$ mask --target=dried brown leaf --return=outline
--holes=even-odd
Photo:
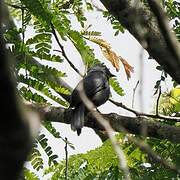
[[[111,45],[106,41],[100,38],[94,37],[89,37],[88,39],[93,42],[97,44],[101,47],[109,49],[111,49]]]
[[[110,49],[104,48],[101,47],[102,52],[104,56],[105,56],[107,60],[109,60],[116,69],[116,71],[119,71],[120,67],[119,58],[115,52]]]
[[[112,50],[111,46],[108,42],[103,39],[102,39],[95,37],[89,37],[89,40],[99,45],[102,51],[102,52],[106,59],[110,61],[112,65],[116,68],[116,71],[119,71],[120,67],[120,61],[121,61],[125,70],[125,71],[126,74],[128,81],[131,76],[131,73],[135,72],[134,71],[133,67],[124,59],[120,56],[119,56]]]
[[[134,68],[124,59],[120,56],[119,55],[119,59],[122,63],[124,67],[128,81],[129,79],[130,77],[131,79],[131,73],[135,72],[134,71]]]

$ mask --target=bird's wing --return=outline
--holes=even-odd
[[[108,87],[108,82],[106,76],[101,72],[91,72],[93,73],[89,73],[84,79],[79,82],[77,86],[74,90],[71,96],[71,107],[76,106],[80,103],[81,103],[81,100],[77,89],[78,89],[79,84],[83,82],[84,88],[84,90],[88,98],[93,98],[96,93]]]
[[[102,73],[101,72],[97,72],[95,73],[91,73],[91,74],[86,76],[84,79],[83,84],[84,82],[84,89],[87,96],[88,97],[90,98],[94,96],[95,94],[103,89],[105,89],[108,85],[106,76]]]

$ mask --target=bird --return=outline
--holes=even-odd
[[[78,89],[81,83],[83,83],[84,91],[89,100],[93,102],[96,107],[97,107],[103,104],[109,99],[110,93],[109,79],[114,76],[107,67],[103,64],[99,64],[92,67],[88,70],[87,74],[77,85],[73,91],[71,95],[70,108],[72,108],[71,128],[73,131],[77,131],[77,133],[78,137],[81,133],[81,130],[84,125],[84,118],[88,111],[85,106],[80,97]]]

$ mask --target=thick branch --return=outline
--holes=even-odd
[[[141,117],[133,117],[123,116],[113,113],[109,114],[103,114],[104,119],[108,119],[113,129],[118,132],[122,131],[122,127],[123,127],[130,133],[140,135],[142,134],[142,129],[145,125],[147,128],[147,135],[148,137],[152,137],[160,139],[166,139],[176,143],[180,143],[180,128],[173,126],[167,125],[153,120],[149,118]],[[47,121],[58,122],[69,124],[70,124],[71,114],[71,110],[69,109],[67,110],[63,108],[59,107],[37,107],[35,106],[36,109],[41,112],[41,113]],[[91,116],[89,115],[86,120],[85,125],[86,126],[92,128],[96,130],[104,130],[100,124]]]
[[[163,66],[164,70],[170,74],[173,79],[180,83],[180,56],[178,51],[175,55],[172,49],[171,44],[166,42],[168,42],[166,37],[167,37],[159,27],[160,24],[157,21],[150,9],[144,6],[142,2],[139,0],[134,1],[130,0],[101,0],[101,1],[110,13],[114,15],[119,21],[139,42],[148,52],[152,58],[153,57],[161,66]],[[176,44],[176,49],[173,50],[180,49],[179,48],[178,42],[177,42],[174,37],[173,44]]]
[[[159,2],[156,0],[148,0],[149,5],[152,11],[155,15],[158,22],[158,24],[163,35],[167,45],[168,45],[169,50],[171,51],[174,56],[174,58],[178,60],[179,59],[180,61],[180,56],[179,45],[175,40],[175,39],[172,33],[170,33],[169,22],[167,17],[163,11],[161,6],[160,2]]]

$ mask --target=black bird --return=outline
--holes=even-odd
[[[94,104],[97,107],[105,103],[108,99],[110,95],[110,91],[109,82],[108,83],[109,78],[114,76],[105,65],[99,64],[89,69],[86,76],[81,80],[73,91],[71,95],[71,100],[70,107],[75,109],[72,111],[71,128],[73,131],[77,131],[77,134],[80,135],[81,131],[82,126],[83,128],[84,122],[84,118],[87,112],[87,110],[85,106],[81,100],[78,90],[77,90],[80,83],[83,83],[84,91],[87,96]]]

